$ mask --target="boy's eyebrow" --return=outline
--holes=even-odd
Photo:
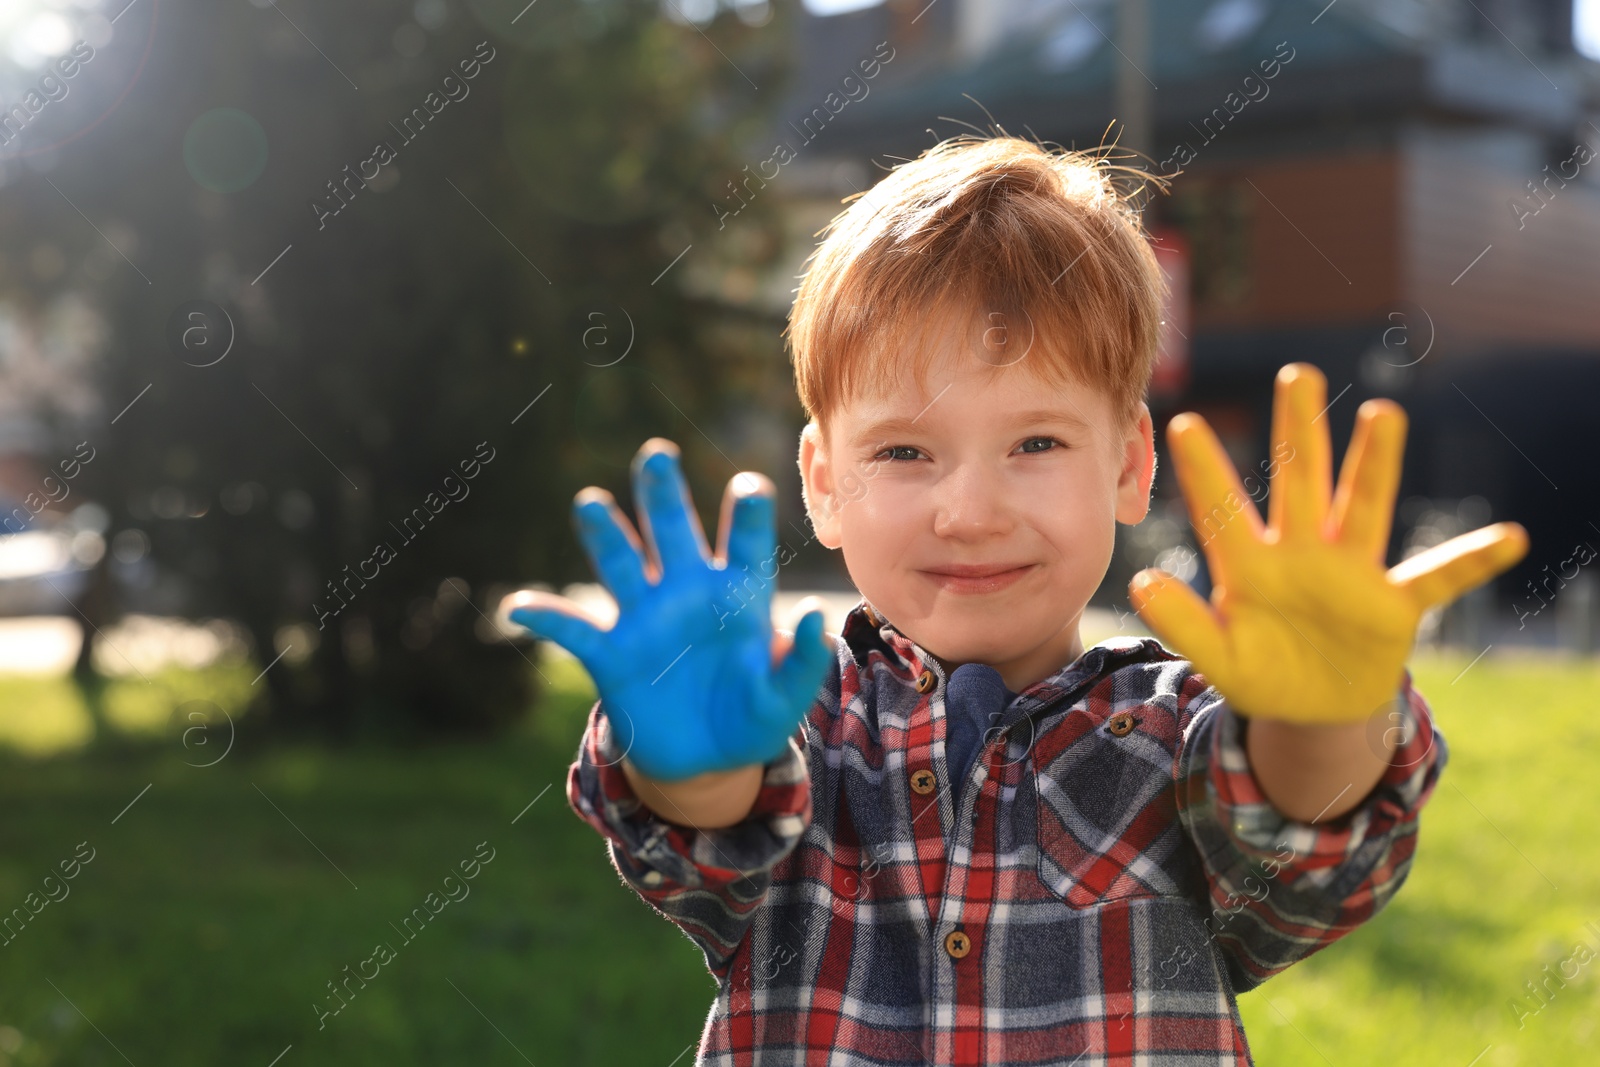
[[[897,434],[929,430],[929,425],[917,417],[895,416],[877,420],[866,426],[853,437],[852,444],[859,445]],[[1060,423],[1085,431],[1092,428],[1082,415],[1070,411],[1050,409],[1031,409],[1013,414],[1009,422],[1016,425],[1027,425],[1043,423]]]

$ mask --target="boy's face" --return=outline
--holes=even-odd
[[[926,391],[910,380],[895,396],[851,402],[830,417],[826,441],[814,421],[802,431],[799,459],[807,509],[820,542],[842,550],[849,574],[859,591],[881,614],[949,669],[963,662],[983,662],[999,671],[1008,687],[1018,692],[1082,655],[1078,626],[1082,611],[1109,568],[1116,522],[1135,524],[1147,514],[1155,461],[1150,414],[1141,404],[1137,423],[1121,430],[1107,394],[1078,382],[1058,387],[1033,376],[1025,356],[1001,368],[969,342],[974,333],[959,328],[926,334],[935,351]],[[955,576],[962,569],[1005,572],[989,577]]]

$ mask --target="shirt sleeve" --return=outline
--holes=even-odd
[[[653,908],[677,925],[703,952],[708,968],[719,981],[725,980],[732,959],[772,882],[771,869],[796,847],[812,817],[810,781],[802,748],[803,725],[791,736],[784,752],[764,765],[763,781],[751,811],[743,821],[727,827],[701,830],[664,820],[641,802],[624,773],[608,720],[598,700],[591,710],[576,760],[568,767],[567,794],[570,807],[605,838],[613,869]]]
[[[1417,842],[1419,815],[1447,761],[1449,750],[1407,668],[1389,720],[1397,746],[1386,771],[1360,805],[1335,819],[1313,824],[1285,817],[1269,802],[1249,768],[1244,739],[1244,721],[1198,673],[1187,678],[1183,692],[1190,695],[1177,769],[1179,818],[1200,856],[1209,898],[1207,929],[1221,949],[1236,993],[1254,988],[1279,971],[1329,945],[1375,915],[1393,897],[1407,877]]]

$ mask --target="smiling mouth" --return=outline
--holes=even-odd
[[[1030,563],[1010,567],[974,565],[935,570],[922,570],[918,572],[949,592],[964,593],[986,593],[999,591],[1013,584],[1032,571],[1036,565]]]

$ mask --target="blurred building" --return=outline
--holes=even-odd
[[[1115,138],[1121,127],[1116,82],[1131,69],[1148,85],[1146,160],[1121,159],[1172,177],[1170,194],[1153,197],[1146,224],[1187,258],[1187,372],[1180,392],[1154,396],[1158,422],[1179,410],[1201,410],[1223,436],[1242,472],[1267,455],[1272,375],[1284,362],[1309,359],[1328,375],[1332,434],[1341,452],[1361,401],[1379,395],[1397,398],[1412,417],[1397,538],[1442,516],[1420,539],[1509,517],[1525,523],[1534,539],[1529,561],[1502,582],[1501,606],[1544,566],[1561,562],[1582,539],[1600,549],[1600,486],[1585,404],[1600,388],[1600,65],[1574,49],[1572,0],[1147,0],[1146,50],[1121,47],[1115,0],[891,0],[844,14],[805,17],[796,40],[798,72],[773,135],[797,150],[779,180],[802,205],[793,217],[793,270],[771,282],[772,305],[787,308],[800,264],[841,199],[941,139],[995,121],[1013,134],[1085,149]],[[893,54],[863,91],[858,61],[885,54]]]

